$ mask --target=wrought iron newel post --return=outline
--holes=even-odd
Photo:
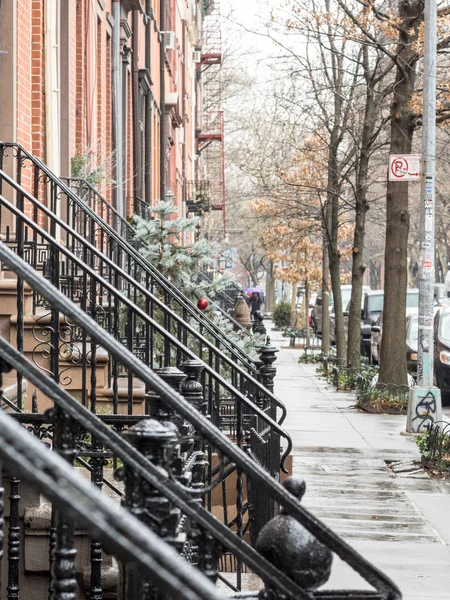
[[[102,544],[94,539],[91,542],[91,550],[90,554],[91,570],[90,600],[103,600],[103,594],[101,578],[102,562]],[[92,440],[92,449],[90,455],[89,463],[92,468],[91,475],[91,482],[101,490],[103,485],[103,481],[104,467],[108,464],[102,443],[94,437]]]
[[[131,513],[156,533],[165,541],[181,552],[186,537],[178,532],[180,517],[180,511],[166,498],[157,490],[125,464],[122,468],[117,471],[117,477],[124,480],[125,486],[125,495],[121,502]],[[156,466],[166,470],[171,461],[171,456],[177,437],[176,430],[161,422],[154,419],[150,419],[140,422],[123,433],[124,437],[137,449]],[[166,600],[166,595],[160,591],[149,581],[139,576],[139,571],[135,565],[129,563],[121,566],[120,600]]]
[[[193,523],[190,528],[188,534],[190,546],[190,556],[193,563],[210,579],[215,582],[218,574],[218,561],[223,551],[219,543],[207,531]],[[180,385],[180,392],[191,405],[204,415],[207,414],[207,402],[205,401],[203,387],[200,380],[204,366],[200,360],[191,359],[181,363],[180,368],[186,373],[187,379]],[[206,457],[206,443],[192,427],[194,439],[190,453],[190,461],[192,465],[191,488],[200,492],[205,487],[206,479],[206,469],[209,463]],[[205,502],[200,495],[197,500],[200,505]]]
[[[74,545],[74,523],[72,518],[54,509],[55,514],[54,519],[56,534],[56,546],[54,551],[51,578],[51,587],[52,593],[51,600],[77,600],[77,585],[75,559],[77,552]],[[72,467],[76,455],[75,440],[77,426],[70,417],[57,407],[46,412],[54,426],[54,448],[68,463]]]
[[[270,338],[267,337],[265,345],[260,348],[260,358],[263,364],[260,368],[260,374],[263,385],[272,393],[274,392],[274,380],[276,373],[276,369],[273,365],[277,358],[276,355],[279,351],[275,346],[271,345]],[[277,408],[271,406],[271,417],[276,419],[276,415],[272,414],[272,408],[275,413]]]

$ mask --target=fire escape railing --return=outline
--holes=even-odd
[[[195,563],[215,580],[217,576],[214,565],[226,547],[232,552],[239,566],[244,561],[265,583],[272,598],[288,597],[293,600],[317,598],[362,600],[366,598],[390,600],[401,599],[401,593],[392,581],[366,560],[300,504],[299,497],[304,493],[303,484],[292,481],[285,487],[273,478],[238,445],[216,427],[208,417],[167,384],[80,307],[71,301],[1,241],[0,261],[49,306],[55,315],[63,315],[96,344],[104,348],[158,398],[159,410],[155,418],[127,431],[125,440],[74,399],[51,376],[46,375],[4,340],[0,339],[1,372],[14,368],[55,402],[56,407],[48,416],[54,424],[54,448],[71,464],[76,456],[75,422],[91,433],[93,443],[97,439],[124,461],[122,472],[125,483],[126,506],[144,522],[152,523],[157,532],[165,535],[187,560],[195,556]],[[44,494],[65,508],[70,507],[70,514],[56,513],[56,548],[52,555],[54,575],[63,575],[65,584],[73,587],[77,583],[73,576],[75,561],[73,537],[74,518],[81,516],[73,505],[80,499],[78,483],[65,477],[61,461],[40,460],[39,446],[20,445],[24,437],[8,427],[7,416],[0,420],[0,438],[4,435],[6,443],[0,445],[0,454],[27,479],[40,486]],[[222,464],[235,465],[238,505],[242,505],[245,478],[249,487],[257,483],[262,494],[282,507],[284,512],[265,527],[257,543],[264,555],[248,546],[243,539],[242,521],[238,516],[236,536],[226,524],[219,523],[202,505],[201,499],[212,480],[205,476],[204,448],[208,446],[223,457]],[[344,590],[314,591],[330,576],[331,552],[335,553],[372,585],[375,591]],[[15,573],[17,552],[16,535],[19,516],[17,474],[11,474],[11,490],[10,543],[14,544],[14,555],[9,553],[11,585],[18,585]],[[142,561],[152,555],[152,550],[163,552],[151,535],[144,546],[134,520],[130,526],[130,543],[140,540],[135,549]],[[97,517],[93,543],[104,540],[111,547],[112,539],[103,535],[111,516],[103,509],[93,510],[85,520]],[[126,541],[126,527],[122,522],[111,529],[118,544],[111,549],[121,555],[120,543]],[[146,583],[135,566],[125,563],[125,582]],[[215,597],[202,578],[195,577],[195,583],[180,582],[183,590],[195,588],[200,597],[206,589]],[[286,533],[277,539],[277,547],[269,551],[262,541],[287,525]],[[148,511],[152,505],[150,498],[157,502],[154,507],[165,507],[164,518],[148,521]],[[191,528],[192,523],[189,552],[181,541],[179,527]],[[290,542],[295,544],[294,555],[284,564],[282,551]],[[19,455],[19,447],[32,468],[25,469]],[[83,488],[89,510],[93,496]],[[175,505],[186,514],[188,521],[172,510]],[[175,422],[187,433],[178,438]],[[193,571],[176,569],[182,579]],[[240,410],[238,418],[244,422],[247,415]],[[279,568],[270,564],[281,558]],[[201,459],[197,462],[189,459],[194,454]],[[306,561],[305,573],[298,567]],[[140,596],[130,594],[127,598],[135,600]],[[191,469],[191,477],[186,476],[186,469]],[[169,561],[174,553],[166,552]],[[20,285],[22,296],[26,287]],[[203,405],[197,394],[196,401]],[[61,494],[68,500],[64,504]]]

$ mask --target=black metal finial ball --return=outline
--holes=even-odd
[[[306,590],[314,590],[326,583],[330,576],[332,563],[332,552],[318,540],[302,525],[294,517],[284,511],[264,526],[258,537],[256,548],[265,558],[280,570],[290,577],[293,581]],[[289,492],[300,500],[307,489],[303,478],[293,477],[288,477],[283,484]]]
[[[283,485],[288,491],[300,501],[303,497],[306,491],[306,483],[304,479],[300,477],[296,476],[291,476],[284,479]]]

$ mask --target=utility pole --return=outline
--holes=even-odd
[[[440,390],[433,385],[434,337],[433,323],[434,311],[435,230],[435,166],[436,144],[436,67],[437,7],[436,0],[425,0],[425,7],[423,117],[422,148],[423,162],[421,184],[420,229],[419,274],[419,317],[417,387],[410,389],[407,424],[407,432],[414,433],[425,431],[426,427],[441,419],[441,401]]]

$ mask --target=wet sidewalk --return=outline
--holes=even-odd
[[[414,439],[400,434],[405,429],[406,417],[397,415],[374,415],[355,410],[353,393],[339,392],[316,375],[316,365],[298,364],[301,351],[287,348],[289,341],[276,332],[271,332],[271,341],[281,349],[278,355],[275,392],[286,404],[288,415],[284,425],[293,439],[294,473],[305,478],[308,487],[303,503],[364,556],[392,578],[403,592],[404,600],[450,599],[450,484],[430,479],[425,473],[395,475],[388,465],[392,461],[410,462],[420,458]],[[335,557],[333,572],[327,587],[371,589],[356,573]]]

